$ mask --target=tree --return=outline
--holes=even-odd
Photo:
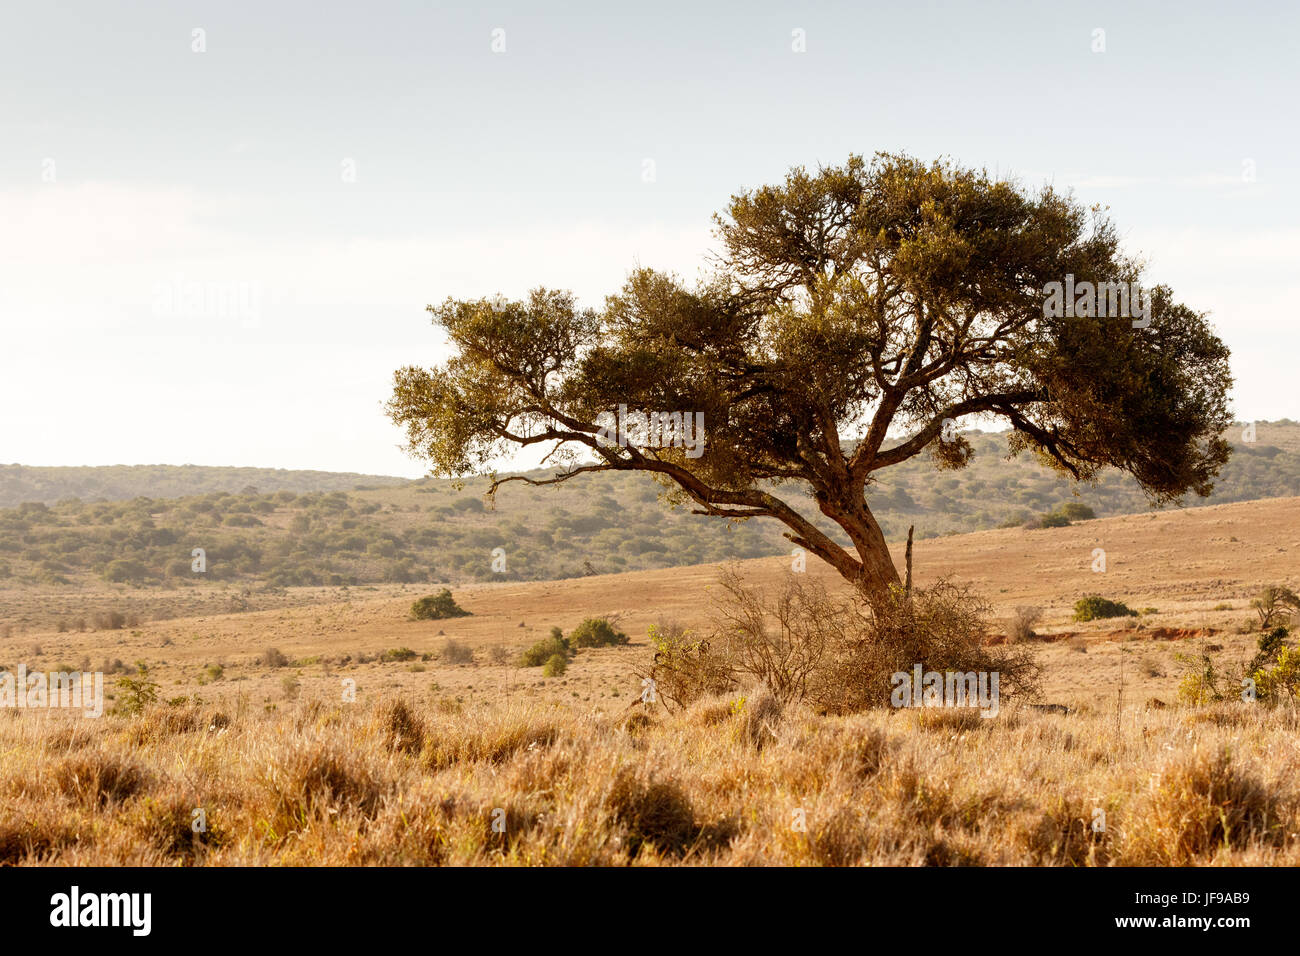
[[[490,473],[489,497],[508,481],[548,484],[607,469],[649,472],[668,489],[669,501],[693,503],[696,513],[732,519],[773,518],[787,525],[786,538],[815,554],[872,595],[900,582],[869,500],[876,472],[928,451],[939,468],[963,468],[974,450],[955,428],[967,416],[982,416],[1011,426],[1013,455],[1027,451],[1081,482],[1108,465],[1132,473],[1155,505],[1209,492],[1231,449],[1219,434],[1230,424],[1228,352],[1202,314],[1176,302],[1167,286],[1150,288],[1151,321],[1142,329],[1126,318],[1048,315],[1048,282],[1139,283],[1142,265],[1121,253],[1115,228],[1097,207],[1087,209],[1046,187],[1036,192],[952,164],[879,153],[870,163],[855,155],[842,167],[792,171],[783,183],[737,194],[715,222],[721,246],[712,272],[690,289],[674,276],[638,268],[601,309],[578,308],[569,293],[538,288],[524,301],[449,299],[429,310],[456,350],[443,367],[399,369],[387,412],[406,429],[409,449],[446,476]],[[503,453],[537,444],[560,466],[552,478],[498,477],[490,467]],[[803,488],[820,514],[843,530],[847,548],[777,491],[788,482]],[[621,407],[654,412],[673,440],[641,425],[615,430],[608,415]],[[693,415],[708,426],[703,446],[685,441]]]
[[[1286,624],[1292,610],[1300,610],[1300,597],[1288,587],[1271,585],[1264,588],[1251,600],[1250,605],[1260,617],[1260,630],[1267,630],[1276,624]]]

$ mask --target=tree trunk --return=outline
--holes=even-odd
[[[853,528],[846,528],[856,548],[861,565],[860,586],[870,595],[882,595],[892,587],[901,586],[902,582],[881,529],[869,511],[865,511],[861,520],[852,522]]]
[[[914,529],[914,525],[909,527],[905,556],[906,575],[905,582],[905,593],[910,601],[912,586],[913,537]]]

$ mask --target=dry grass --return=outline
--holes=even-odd
[[[83,720],[29,711],[0,712],[0,863],[91,865],[727,864],[732,865],[1109,865],[1300,864],[1300,792],[1296,710],[1243,704],[1114,713],[1053,714],[1009,706],[994,720],[950,710],[865,713],[847,717],[819,716],[762,694],[706,700],[678,713],[585,710],[538,703],[484,702],[455,712],[396,699],[356,704],[309,702],[231,715],[201,708],[155,708],[139,716]],[[197,807],[207,815],[201,833],[190,827]]]

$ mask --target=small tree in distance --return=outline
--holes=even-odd
[[[456,603],[449,589],[444,589],[436,595],[427,596],[419,599],[413,603],[411,610],[411,617],[417,620],[437,620],[467,616],[471,614]]]

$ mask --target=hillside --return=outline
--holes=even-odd
[[[129,500],[139,496],[169,498],[211,493],[239,493],[250,489],[260,492],[323,492],[352,489],[359,485],[386,486],[405,484],[406,479],[349,473],[245,467],[218,467],[187,465],[121,465],[84,467],[30,466],[12,464],[0,466],[0,508],[8,508],[31,502],[50,504],[73,497],[86,501],[110,501]]]
[[[263,651],[272,646],[292,659],[321,662],[299,670],[305,683],[332,692],[338,681],[327,662],[349,659],[366,686],[424,695],[432,679],[442,695],[490,693],[522,686],[562,701],[575,689],[607,688],[628,695],[636,685],[633,668],[647,652],[646,628],[664,618],[701,630],[710,625],[718,565],[704,564],[556,581],[470,584],[456,589],[455,598],[472,616],[444,621],[411,621],[410,604],[430,588],[406,584],[346,589],[293,589],[263,609],[214,601],[174,608],[167,620],[147,621],[149,591],[43,592],[23,598],[24,623],[0,630],[0,663],[52,664],[89,655],[147,661],[173,694],[197,692],[209,665],[223,664],[228,682],[201,690],[204,695],[234,692],[273,702],[281,675],[258,664]],[[971,585],[991,603],[990,622],[999,629],[1019,605],[1041,607],[1048,695],[1071,702],[1113,700],[1115,683],[1125,679],[1141,692],[1171,696],[1182,669],[1174,654],[1189,649],[1181,638],[1212,635],[1232,661],[1252,653],[1256,635],[1236,632],[1253,614],[1247,602],[1265,584],[1300,586],[1300,499],[1280,499],[1103,519],[1043,530],[1000,529],[921,542],[915,552],[917,583],[924,587],[943,577]],[[504,663],[557,625],[567,633],[587,616],[611,616],[634,639],[631,648],[583,652],[568,680],[546,681]],[[140,612],[132,627],[107,633],[57,628],[47,613],[69,597],[82,604]],[[376,660],[384,650],[401,647],[436,657],[450,639],[465,643],[477,656],[473,667],[412,668]],[[1093,592],[1126,602],[1142,616],[1075,623],[1073,602]],[[738,568],[751,585],[774,588],[791,575],[789,558],[775,557],[742,562]],[[836,590],[845,587],[836,574],[810,561],[807,576]],[[1093,572],[1094,548],[1107,550],[1106,572]],[[181,590],[196,602],[211,588]]]
[[[362,490],[213,492],[176,498],[138,497],[128,501],[36,503],[0,511],[0,587],[74,589],[109,583],[126,588],[169,588],[238,583],[259,588],[556,579],[788,554],[790,549],[776,521],[725,522],[670,508],[656,498],[661,489],[647,475],[596,473],[557,486],[533,487],[513,482],[500,490],[494,510],[483,502],[484,480],[470,481],[460,490],[448,481],[374,479]],[[939,472],[924,457],[887,470],[868,495],[888,537],[898,541],[914,523],[918,539],[1018,525],[1073,502],[1102,517],[1148,511],[1145,499],[1133,481],[1111,471],[1093,485],[1076,486],[1027,457],[1006,459],[1005,435],[973,432],[968,435],[977,455],[963,472]],[[1254,444],[1238,444],[1213,497],[1187,501],[1189,507],[1300,495],[1300,424],[1259,424]],[[829,532],[837,532],[794,488],[780,492]],[[194,548],[205,551],[206,570],[192,571]],[[331,476],[352,482],[365,476]]]

